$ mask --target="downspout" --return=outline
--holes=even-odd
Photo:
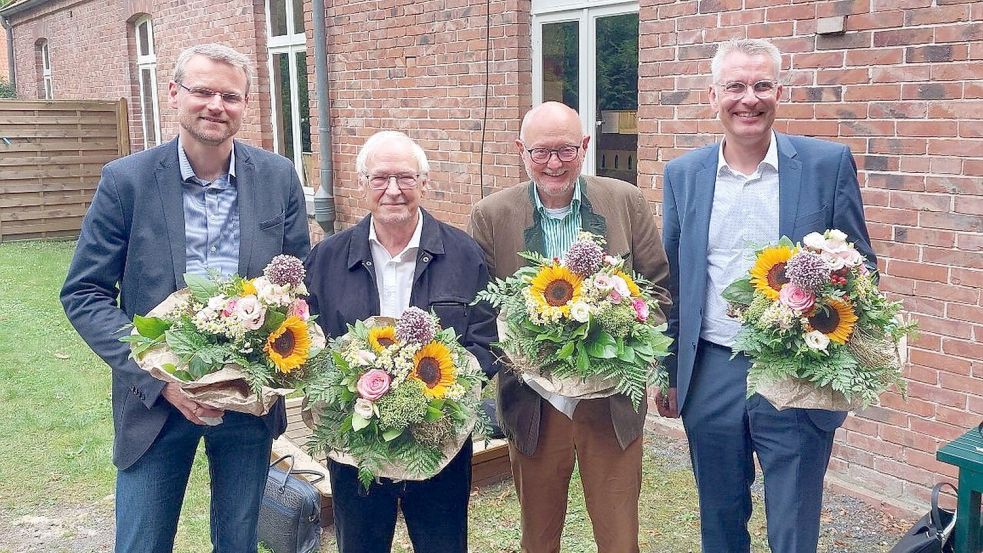
[[[314,197],[314,206],[315,220],[328,236],[333,235],[336,218],[336,209],[332,178],[331,129],[329,115],[329,98],[324,0],[312,0],[312,11],[316,93],[317,103],[320,171],[319,169],[320,185]]]
[[[8,74],[11,87],[16,91],[15,58],[14,59],[13,40],[13,33],[12,26],[7,17],[3,15],[0,15],[0,24],[6,30],[8,65]]]

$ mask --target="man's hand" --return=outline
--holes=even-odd
[[[208,425],[202,418],[219,418],[224,415],[224,411],[212,408],[201,404],[189,398],[186,393],[182,390],[178,384],[172,382],[166,384],[161,393],[167,401],[180,411],[185,418],[196,425]]]
[[[656,390],[655,400],[658,411],[661,416],[669,418],[679,418],[677,399],[677,388],[673,387],[669,389],[667,394],[663,395],[660,390]]]

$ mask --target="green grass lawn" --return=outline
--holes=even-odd
[[[56,517],[71,511],[81,526],[95,527],[111,540],[110,520],[113,512],[114,467],[111,462],[112,424],[110,397],[110,371],[79,338],[66,319],[57,296],[74,248],[70,242],[28,242],[0,244],[0,404],[5,409],[0,424],[0,536],[4,533],[3,523],[23,517],[42,515]],[[664,448],[659,437],[651,435],[647,438],[640,509],[642,551],[653,553],[682,553],[698,550],[699,524],[693,478],[679,444]],[[518,503],[510,481],[473,493],[470,514],[471,550],[477,553],[517,552],[519,535]],[[199,450],[179,525],[176,552],[190,553],[208,550],[208,475],[203,450]],[[571,553],[596,552],[579,482],[574,475],[562,550]],[[767,552],[760,496],[755,498],[755,515],[750,525],[756,553]],[[69,536],[64,539],[73,546],[42,549],[46,551],[90,551]],[[404,530],[398,533],[393,551],[412,551]],[[325,534],[324,552],[335,552],[332,535]],[[871,553],[870,548],[821,550]],[[0,553],[8,551],[1,539]]]

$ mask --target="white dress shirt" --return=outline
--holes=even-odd
[[[740,328],[740,322],[727,315],[727,303],[721,296],[724,289],[747,272],[754,265],[754,254],[756,250],[779,239],[779,186],[777,140],[773,131],[771,141],[765,157],[751,175],[744,175],[729,166],[724,157],[724,144],[719,148],[717,172],[709,228],[707,250],[707,283],[702,327],[700,337],[707,341],[731,347]]]
[[[418,221],[415,231],[407,245],[399,254],[392,256],[384,246],[378,241],[373,220],[370,225],[369,240],[379,297],[379,312],[381,316],[398,318],[409,306],[415,272],[417,252],[419,248],[422,231],[423,219],[422,211],[417,209]]]

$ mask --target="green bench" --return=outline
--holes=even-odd
[[[955,537],[955,553],[983,553],[983,523],[981,523],[981,494],[983,494],[983,434],[975,428],[941,448],[936,456],[939,461],[959,467],[956,526]]]

